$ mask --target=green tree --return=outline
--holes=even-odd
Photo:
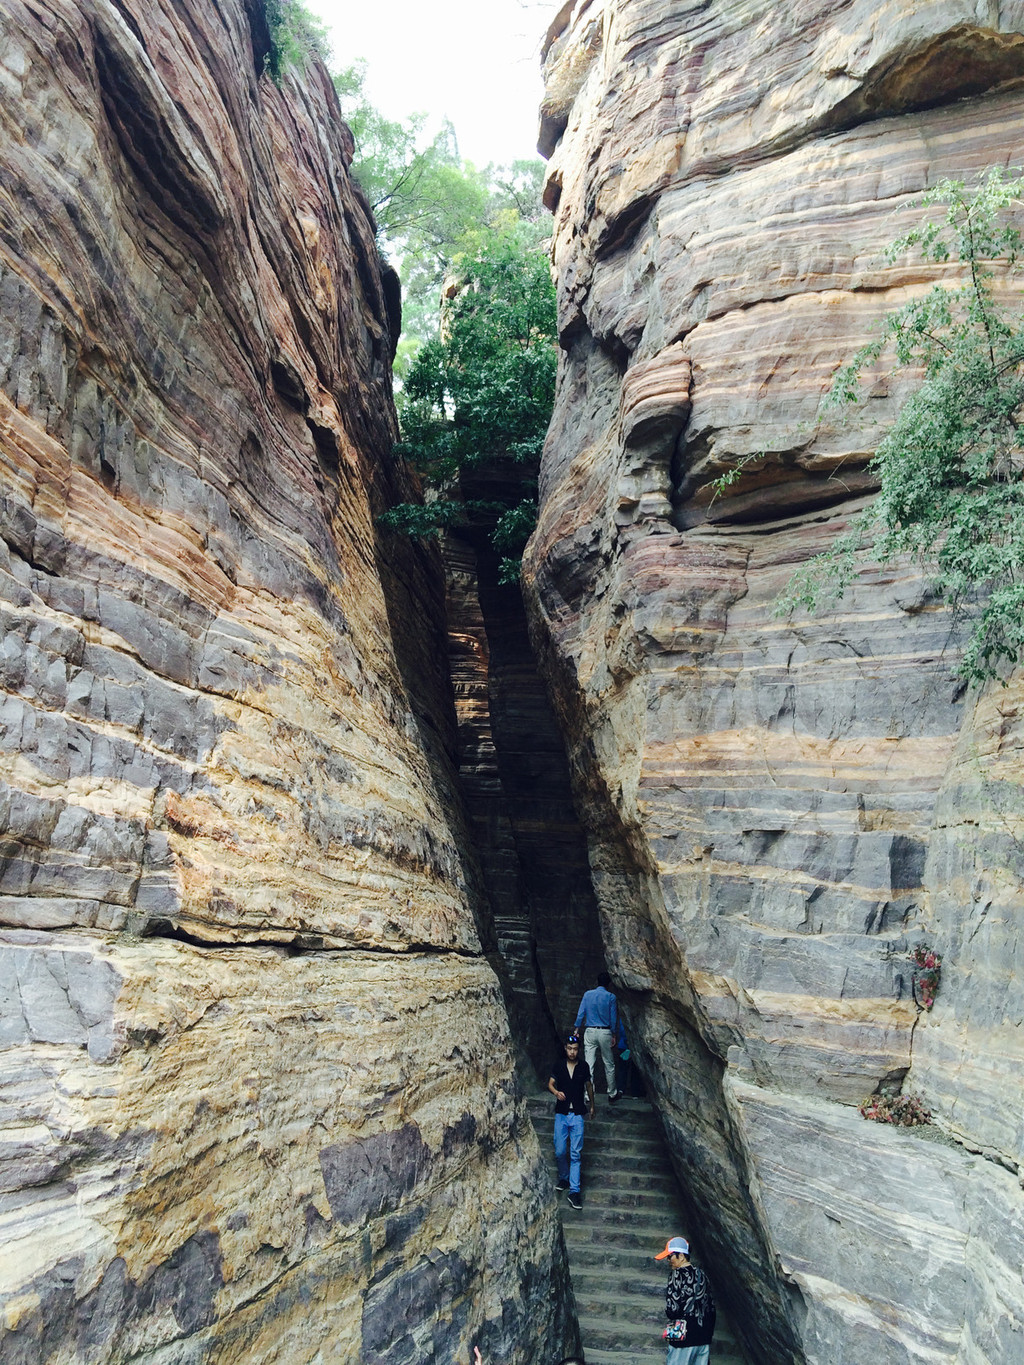
[[[554,295],[543,244],[550,220],[541,203],[544,165],[537,159],[478,169],[463,161],[450,123],[428,139],[422,114],[390,121],[375,107],[366,92],[366,63],[358,60],[332,76],[343,116],[352,130],[356,148],[352,168],[375,214],[380,248],[397,266],[403,286],[403,331],[394,365],[404,440],[398,450],[424,475],[425,504],[405,504],[386,514],[385,523],[411,534],[431,534],[474,515],[490,521],[506,578],[518,577],[519,556],[536,518],[536,466],[552,407],[556,364]],[[325,51],[324,31],[301,0],[264,0],[274,47],[271,68],[277,80],[288,65],[302,65],[312,51]],[[499,480],[500,496],[485,501],[466,496],[461,486],[463,472],[496,462],[512,468],[513,475]],[[442,311],[442,286],[448,290]]]
[[[483,178],[461,161],[452,125],[446,122],[433,138],[424,143],[425,115],[415,113],[402,120],[389,120],[371,103],[365,92],[366,63],[359,61],[333,76],[343,116],[351,128],[357,148],[351,171],[366,193],[384,244],[425,247],[436,251],[459,238],[483,219],[489,194]]]
[[[919,369],[923,381],[904,406],[871,462],[880,484],[878,496],[833,547],[794,578],[780,609],[801,605],[814,609],[842,595],[852,579],[863,551],[884,564],[909,555],[929,566],[939,593],[956,606],[972,608],[977,618],[958,672],[968,681],[983,682],[1024,657],[1024,452],[1020,437],[1024,404],[1024,341],[1016,276],[1022,239],[1011,218],[1020,208],[1023,183],[995,168],[972,190],[959,181],[943,180],[921,200],[925,206],[946,205],[942,219],[925,223],[894,242],[887,253],[891,261],[914,247],[932,264],[961,263],[957,283],[944,281],[887,316],[877,336],[837,372],[825,407],[841,408],[859,401],[862,373],[890,352],[898,365]]]
[[[416,113],[398,121],[385,118],[366,94],[366,63],[359,60],[333,76],[343,115],[353,132],[357,150],[351,171],[366,193],[377,222],[381,247],[397,265],[403,286],[403,334],[395,364],[396,377],[403,384],[419,345],[438,334],[440,290],[458,254],[465,251],[470,235],[484,225],[507,221],[509,210],[521,222],[535,224],[538,240],[545,235],[540,195],[544,169],[540,160],[525,160],[478,170],[461,158],[453,128],[447,122],[431,139],[425,137],[425,116]]]
[[[423,504],[400,504],[382,517],[385,524],[411,534],[428,535],[481,513],[496,518],[493,542],[504,554],[503,575],[507,580],[518,575],[518,557],[536,518],[536,468],[552,410],[557,363],[555,299],[547,259],[532,225],[515,220],[510,213],[502,227],[479,230],[465,240],[444,302],[440,335],[425,343],[412,363],[402,396],[403,441],[398,450],[422,474],[428,496]],[[459,487],[467,472],[498,461],[518,472],[508,491],[498,502],[483,503],[462,498]]]

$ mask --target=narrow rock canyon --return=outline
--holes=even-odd
[[[1024,1356],[1024,933],[1024,680],[967,691],[953,673],[966,631],[918,567],[865,565],[839,609],[816,616],[775,614],[790,574],[834,539],[875,490],[867,463],[913,381],[880,371],[853,422],[815,422],[828,379],[888,309],[929,285],[936,272],[882,255],[936,179],[1024,163],[1024,4],[840,0],[569,0],[547,32],[542,127],[562,344],[557,400],[540,473],[540,514],[519,589],[502,586],[488,535],[467,526],[438,546],[382,530],[379,513],[417,492],[397,457],[391,366],[401,324],[399,280],[381,257],[331,80],[319,60],[273,81],[263,0],[0,0],[0,764],[0,1359],[7,1365],[419,1365],[467,1362],[478,1344],[488,1365],[553,1365],[580,1344],[551,1175],[524,1103],[583,990],[607,964],[718,1294],[752,1365],[1017,1365]],[[935,1122],[902,1131],[860,1117],[866,1095],[919,1094]],[[922,1010],[910,953],[925,944],[943,956],[935,1008]]]

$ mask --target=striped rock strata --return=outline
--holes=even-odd
[[[1024,1350],[1022,1195],[1020,936],[1012,922],[1022,894],[1019,685],[967,700],[952,674],[959,631],[917,570],[865,567],[834,615],[775,617],[774,602],[795,568],[830,542],[872,490],[865,464],[908,382],[879,371],[856,421],[824,428],[814,423],[823,388],[882,313],[932,280],[912,258],[887,264],[881,247],[915,221],[917,196],[937,179],[1023,159],[1024,6],[947,3],[674,3],[670,0],[579,0],[564,7],[547,37],[544,122],[563,353],[556,410],[541,472],[541,517],[526,561],[537,636],[572,746],[578,798],[586,814],[606,945],[721,1287],[753,1359],[768,1361],[1011,1362]],[[946,1146],[863,1122],[854,1106],[873,1089],[903,1085],[932,1103]],[[933,1013],[917,1011],[907,951],[925,941],[945,955],[943,984]],[[709,481],[751,455],[739,480],[715,498]]]
[[[574,1339],[563,1295],[564,1260],[531,1127],[517,1095],[510,1034],[495,975],[480,953],[476,895],[451,774],[454,728],[445,656],[440,558],[379,540],[374,515],[398,496],[389,372],[397,285],[380,267],[366,203],[347,175],[353,148],[323,66],[271,82],[264,6],[256,0],[6,0],[0,35],[0,458],[2,463],[0,721],[0,1357],[12,1365],[152,1361],[413,1363],[468,1358],[474,1340],[496,1359],[524,1361]]]

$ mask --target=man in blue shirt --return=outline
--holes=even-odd
[[[619,1017],[616,996],[609,990],[610,976],[606,971],[598,975],[598,986],[584,993],[575,1021],[577,1032],[585,1019],[586,1027],[583,1035],[585,1060],[592,1075],[599,1050],[603,1064],[609,1099],[614,1104],[621,1096],[616,1087],[613,1054],[613,1042],[617,1035],[619,1026]]]

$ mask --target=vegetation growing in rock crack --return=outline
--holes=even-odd
[[[330,44],[327,27],[301,0],[264,0],[264,10],[270,36],[270,51],[267,58],[267,67],[275,83],[280,85],[288,68],[303,69],[312,55],[325,59],[329,56]]]
[[[898,365],[921,370],[924,381],[903,407],[872,461],[881,486],[877,497],[830,549],[795,576],[779,609],[816,608],[843,595],[863,551],[884,564],[909,554],[932,571],[936,590],[955,606],[971,606],[977,617],[959,671],[964,680],[978,682],[993,678],[1024,655],[1024,451],[1020,440],[1024,400],[1024,331],[1019,310],[1005,307],[994,286],[1007,286],[1019,264],[1021,236],[1011,216],[1021,206],[1022,182],[995,168],[972,190],[959,181],[943,180],[920,201],[926,206],[946,205],[944,216],[912,230],[892,244],[887,253],[890,260],[915,247],[932,264],[961,263],[959,283],[942,282],[888,315],[877,336],[837,372],[825,407],[840,408],[860,400],[862,373],[891,351]]]
[[[941,976],[942,959],[940,954],[925,944],[915,946],[911,958],[914,965],[913,979],[913,992],[915,1001],[922,1010],[930,1011],[933,1005]]]
[[[382,517],[383,525],[410,535],[431,535],[469,520],[491,525],[503,582],[517,581],[522,549],[536,521],[536,465],[553,404],[556,362],[554,292],[543,247],[550,220],[540,201],[544,167],[538,159],[477,169],[462,159],[449,123],[426,141],[422,115],[387,120],[366,96],[366,65],[359,61],[334,76],[342,111],[357,144],[352,171],[366,194],[376,219],[381,249],[396,263],[403,286],[403,330],[394,364],[403,440],[396,453],[410,461],[424,479],[426,502],[396,506]],[[462,473],[498,462],[507,469],[498,500],[474,498],[464,491]]]
[[[503,556],[501,574],[504,583],[518,579],[520,553],[536,520],[536,470],[553,403],[557,362],[555,301],[546,254],[529,225],[513,221],[469,235],[454,264],[454,271],[443,306],[440,335],[422,346],[409,370],[401,399],[403,440],[398,450],[423,476],[428,496],[423,504],[400,504],[382,517],[385,525],[416,535],[429,535],[473,517],[497,518],[491,540]],[[500,463],[514,473],[508,484],[513,491],[497,503],[464,498],[460,486],[466,471]]]
[[[429,140],[425,134],[425,116],[416,113],[400,120],[387,119],[366,94],[366,63],[358,61],[333,76],[342,112],[357,145],[351,171],[363,189],[376,219],[381,248],[398,268],[403,288],[403,333],[395,363],[396,378],[403,384],[419,346],[438,334],[440,290],[457,257],[472,249],[472,237],[484,228],[514,221],[527,225],[523,230],[537,242],[547,234],[546,214],[541,205],[542,162],[522,159],[507,166],[489,165],[481,170],[462,160],[452,125],[446,122]]]
[[[908,1094],[891,1095],[875,1094],[863,1101],[859,1107],[859,1111],[864,1118],[877,1122],[895,1126],[914,1127],[930,1124],[932,1120],[931,1112],[927,1109],[919,1096]]]

